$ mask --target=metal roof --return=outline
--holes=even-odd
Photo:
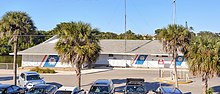
[[[163,51],[163,49],[162,44],[158,41],[160,40],[126,40],[126,46],[125,44],[125,40],[100,40],[101,47],[102,51],[101,53],[103,54],[107,53],[105,54],[118,54],[116,53],[121,54],[119,53],[123,54],[127,54],[125,53],[130,54],[167,54],[167,53]],[[126,52],[125,49],[125,45],[126,47]]]
[[[100,44],[102,51],[101,49],[101,54],[124,54],[131,55],[138,54],[155,55],[167,54],[164,50],[163,52],[163,47],[159,40],[124,40],[106,39],[104,40],[100,40]],[[49,39],[45,42],[42,43],[35,46],[22,51],[20,51],[19,50],[18,55],[56,55],[58,54],[56,50],[54,48],[58,39],[55,35],[54,37],[53,37]],[[126,50],[125,49],[126,46]],[[125,44],[126,42],[126,45]]]

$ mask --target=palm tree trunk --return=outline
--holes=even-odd
[[[81,89],[81,64],[79,65],[79,69],[78,80],[79,80],[78,85],[80,91]]]
[[[174,62],[174,68],[175,82],[175,87],[178,88],[178,76],[176,64],[177,52],[175,49],[174,52],[173,56]]]
[[[88,69],[91,69],[92,67],[92,63],[88,63]]]
[[[207,93],[208,83],[208,77],[206,73],[202,76],[202,94],[206,94]]]
[[[77,63],[76,64],[76,70],[75,68],[77,79],[77,84],[79,89],[81,89],[81,64]]]
[[[178,88],[178,77],[176,64],[176,59],[174,59],[174,69],[175,81],[175,87]]]

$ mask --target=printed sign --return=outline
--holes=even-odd
[[[49,55],[46,60],[43,66],[44,67],[55,67],[56,65],[59,60],[59,59],[58,55]]]
[[[184,61],[184,57],[182,56],[178,56],[176,59],[176,66],[181,66],[182,62]]]
[[[136,59],[135,62],[136,60],[135,64],[142,65],[143,65],[143,64],[146,59],[148,55],[138,55],[138,57],[134,59]]]

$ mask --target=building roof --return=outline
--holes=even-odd
[[[164,50],[163,52],[163,47],[159,40],[124,40],[106,39],[104,40],[100,40],[100,44],[102,51],[101,49],[101,54],[127,54],[131,55],[136,54],[156,55],[167,54]],[[57,36],[55,36],[42,43],[35,46],[22,51],[18,52],[18,55],[56,55],[58,54],[54,48],[58,40]],[[126,43],[126,47],[125,45]]]
[[[104,54],[123,54],[121,53],[126,54],[166,54],[163,50],[162,44],[161,44],[159,40],[125,40],[127,41],[123,40],[100,40],[100,43],[102,51],[101,53]]]
[[[18,55],[57,55],[58,54],[54,48],[56,44],[56,43],[58,40],[57,36],[55,36],[49,39],[44,42],[32,47],[25,50],[21,51],[18,52]]]

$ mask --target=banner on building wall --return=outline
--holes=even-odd
[[[43,67],[55,67],[57,63],[59,61],[59,56],[58,55],[49,55],[48,56],[46,55],[44,57],[42,61],[41,66],[43,66]],[[43,63],[44,63],[44,64]],[[43,64],[43,65],[42,64]]]
[[[178,56],[176,59],[176,66],[181,66],[184,60],[184,57],[182,56]]]
[[[136,55],[132,63],[132,64],[143,65],[148,55]]]

